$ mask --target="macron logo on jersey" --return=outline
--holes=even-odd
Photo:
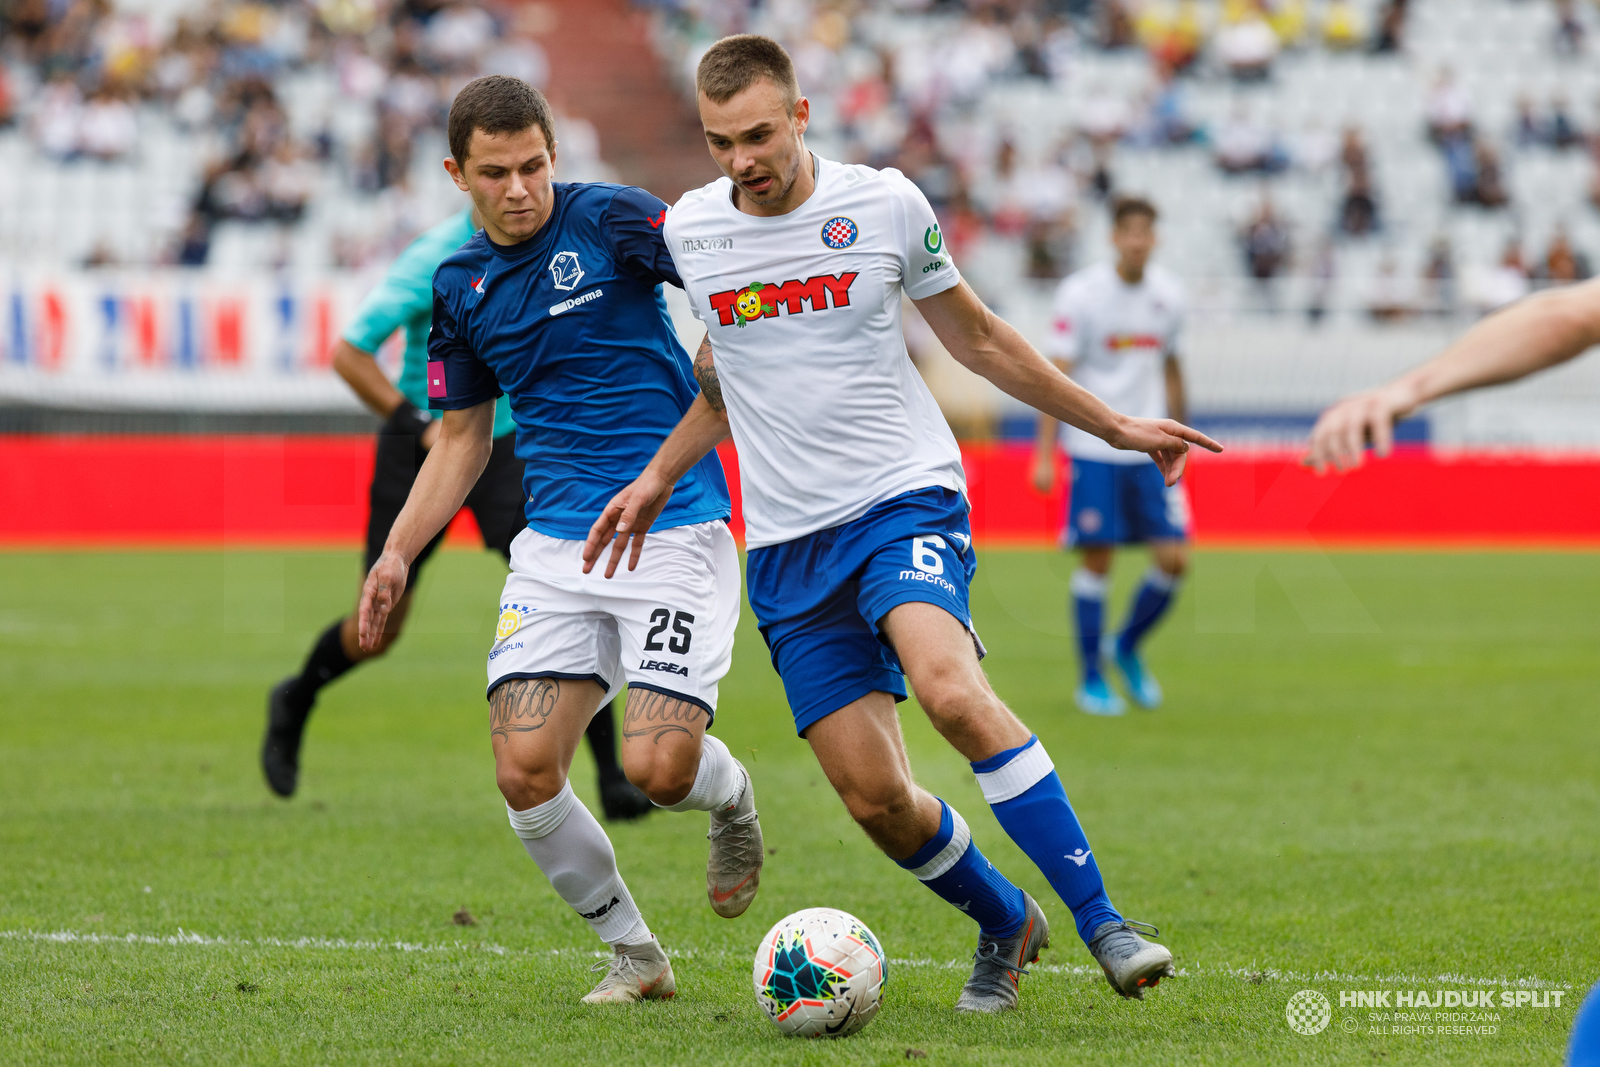
[[[831,275],[815,276],[804,281],[790,280],[779,285],[755,283],[744,288],[711,294],[709,298],[710,308],[717,313],[720,325],[728,326],[765,317],[777,317],[781,304],[790,316],[804,313],[803,302],[810,302],[813,312],[850,306],[849,291],[859,273],[848,272],[837,276]]]

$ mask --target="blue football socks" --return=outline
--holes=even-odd
[[[1027,743],[971,765],[998,821],[1015,843],[1034,861],[1072,913],[1080,935],[1087,944],[1093,931],[1104,922],[1122,920],[1110,901],[1085,835],[1047,753],[1035,735]]]
[[[1101,676],[1101,646],[1108,578],[1085,568],[1080,568],[1072,574],[1070,584],[1083,676],[1085,681],[1097,679]]]
[[[1001,939],[1013,935],[1026,918],[1022,891],[1006,879],[983,855],[971,838],[970,832],[962,817],[941,799],[941,819],[939,831],[913,857],[895,862],[912,873],[939,896],[977,921],[985,935]]]
[[[1165,613],[1172,602],[1180,579],[1167,573],[1157,566],[1150,566],[1137,591],[1127,620],[1117,639],[1117,651],[1122,654],[1135,650],[1142,639]]]

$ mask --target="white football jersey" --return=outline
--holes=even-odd
[[[747,543],[751,549],[784,542],[858,518],[875,504],[904,492],[935,485],[966,492],[959,450],[944,417],[907,353],[901,329],[901,291],[918,300],[951,288],[960,281],[934,214],[924,195],[901,172],[815,159],[817,187],[809,199],[789,214],[769,218],[741,213],[732,202],[733,183],[725,177],[684,195],[665,217],[665,235],[695,315],[706,323],[739,460]]]
[[[1100,263],[1072,274],[1060,283],[1053,301],[1053,322],[1044,353],[1054,359],[1072,362],[1071,378],[1116,410],[1133,417],[1164,418],[1168,416],[1164,363],[1167,356],[1177,354],[1184,309],[1184,294],[1178,278],[1157,265],[1148,266],[1139,285],[1126,284],[1111,263]],[[1134,464],[1151,461],[1144,453],[1119,450],[1087,432],[1063,423],[1061,439],[1064,449],[1073,457],[1103,462]]]

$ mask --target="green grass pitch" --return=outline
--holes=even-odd
[[[996,688],[1045,741],[1086,826],[1115,902],[1130,916],[1160,924],[1183,972],[1140,1004],[1117,999],[1094,970],[1062,904],[987,812],[970,773],[909,702],[901,708],[920,780],[963,811],[985,852],[1044,904],[1056,934],[1013,1014],[959,1019],[952,1010],[974,944],[972,925],[875,852],[851,823],[799,740],[748,612],[716,729],[754,773],[770,855],[757,903],[740,921],[717,919],[703,898],[704,816],[661,814],[610,829],[625,877],[677,967],[678,999],[619,1011],[581,1007],[597,942],[543,880],[510,833],[494,784],[481,683],[502,568],[486,553],[444,552],[425,575],[411,630],[388,659],[328,689],[310,728],[301,795],[288,804],[268,797],[255,764],[266,688],[299,662],[313,634],[350,603],[358,579],[353,552],[0,554],[0,1063],[894,1063],[921,1049],[928,1063],[1559,1063],[1577,1002],[1600,971],[1599,556],[1580,554],[1198,553],[1194,578],[1148,654],[1170,697],[1163,711],[1096,720],[1070,709],[1072,665],[1063,606],[1070,562],[1056,553],[984,554],[973,600]],[[883,1012],[861,1036],[833,1044],[784,1040],[760,1015],[749,986],[755,943],[785,913],[811,905],[840,906],[868,922],[893,958]],[[1563,990],[1560,1008],[1500,1007],[1492,1034],[1374,1034],[1368,1010],[1338,1006],[1340,990]],[[1301,988],[1322,991],[1334,1004],[1332,1026],[1311,1037],[1288,1028],[1284,1005]],[[1119,565],[1119,610],[1142,563],[1130,556]],[[593,806],[592,767],[581,750],[574,778]]]

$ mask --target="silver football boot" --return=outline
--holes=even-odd
[[[977,1013],[995,1013],[1013,1009],[1018,1003],[1020,977],[1027,974],[1026,964],[1038,961],[1040,949],[1049,946],[1049,928],[1043,912],[1030,895],[1024,893],[1025,919],[1018,931],[1010,937],[1000,940],[980,937],[973,970],[956,1004],[956,1011]]]
[[[712,907],[721,917],[732,918],[744,914],[757,893],[764,859],[764,842],[755,806],[752,780],[743,765],[735,760],[743,779],[743,787],[735,803],[726,810],[712,812],[708,836],[710,843],[707,872],[707,893]]]
[[[1159,936],[1159,930],[1148,924],[1125,920],[1120,922],[1109,921],[1101,924],[1094,931],[1088,944],[1090,951],[1102,968],[1112,988],[1125,998],[1142,999],[1146,990],[1156,986],[1161,978],[1175,976],[1172,953],[1164,946],[1147,941],[1139,934],[1146,933],[1153,938]]]

